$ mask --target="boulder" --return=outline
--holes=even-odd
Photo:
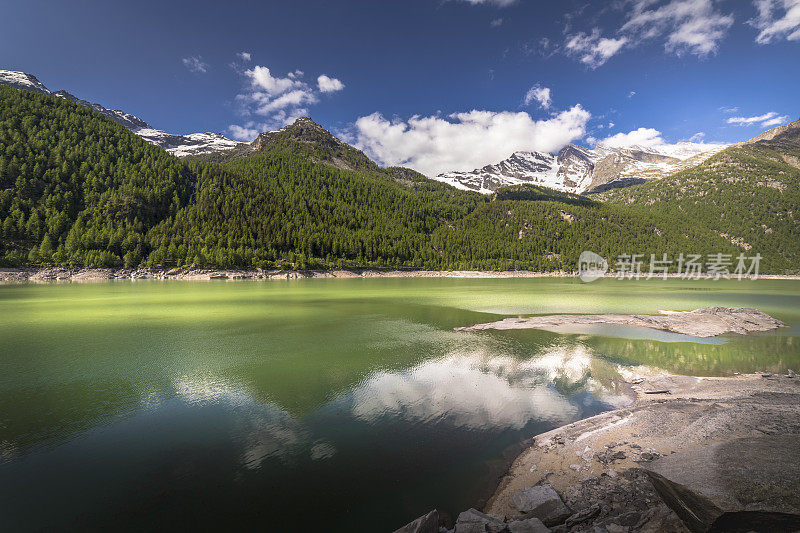
[[[539,485],[541,486],[526,487],[514,494],[512,500],[515,507],[521,512],[533,517],[540,519],[545,525],[550,526],[561,524],[572,514],[558,494],[551,485]]]
[[[495,515],[485,514],[472,508],[459,514],[455,526],[454,533],[499,533],[507,531],[507,526],[501,517]]]
[[[678,452],[651,462],[644,469],[661,497],[684,522],[689,529],[696,532],[717,531],[800,531],[800,455],[800,436],[761,436],[727,441]]]
[[[511,533],[549,533],[552,531],[548,528],[537,518],[531,518],[513,521],[508,523],[508,531]]]
[[[418,518],[406,525],[396,530],[394,533],[439,533],[439,518],[438,511],[434,509],[425,515]]]

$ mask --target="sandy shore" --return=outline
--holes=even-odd
[[[513,502],[513,495],[525,487],[550,484],[574,511],[589,510],[593,506],[604,509],[604,514],[585,521],[569,531],[592,531],[593,523],[621,525],[625,531],[685,531],[680,520],[661,500],[640,468],[661,457],[739,438],[762,436],[800,435],[800,377],[758,374],[719,378],[699,378],[664,374],[656,377],[631,380],[638,397],[629,406],[576,422],[536,437],[531,444],[514,462],[485,507],[485,512],[514,519],[523,517]]]
[[[75,268],[0,268],[0,283],[48,282],[57,281],[90,281],[146,279],[203,281],[220,280],[285,280],[319,278],[474,278],[482,279],[527,278],[576,278],[578,273],[563,271],[542,272],[532,271],[449,271],[357,269],[349,270],[249,270],[178,268],[168,269],[119,269],[103,268],[97,269]],[[775,279],[800,280],[800,275],[761,275],[758,279]],[[669,278],[679,278],[679,275],[670,275]],[[613,279],[613,275],[609,274],[605,277]]]

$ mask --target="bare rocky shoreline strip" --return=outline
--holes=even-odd
[[[784,323],[755,308],[743,307],[723,307],[716,306],[702,308],[691,311],[661,311],[661,315],[624,314],[570,315],[553,315],[522,318],[507,318],[499,321],[464,327],[454,328],[458,331],[529,329],[533,328],[544,329],[567,326],[619,325],[644,327],[699,337],[711,337],[729,333],[746,334],[752,332],[768,331],[785,325]]]
[[[398,531],[404,533],[524,532],[631,533],[714,531],[800,531],[800,379],[790,370],[786,376],[766,373],[706,378],[662,374],[651,378],[634,378],[628,382],[638,395],[630,405],[552,430],[532,438],[526,450],[517,457],[482,512],[474,509],[461,513],[451,530],[439,525],[438,514],[421,518]]]
[[[285,280],[317,278],[463,278],[497,279],[514,278],[576,278],[579,274],[569,271],[550,271],[546,272],[517,270],[511,271],[403,270],[354,269],[338,270],[265,270],[207,269],[187,267],[166,269],[156,268],[127,269],[105,268],[73,268],[46,267],[42,268],[0,268],[0,283],[50,282],[59,281],[94,281],[147,279],[201,281],[224,280]],[[759,275],[759,279],[773,279],[800,280],[800,275]],[[614,274],[606,274],[605,278],[614,279]],[[678,278],[681,276],[670,274],[668,278]]]

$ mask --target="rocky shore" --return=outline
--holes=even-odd
[[[631,315],[613,314],[585,315],[554,315],[523,318],[507,318],[499,321],[458,328],[456,330],[470,331],[491,329],[502,330],[539,328],[547,329],[570,326],[619,325],[644,327],[699,337],[711,337],[729,333],[746,334],[751,332],[768,331],[785,325],[780,321],[755,308],[737,307],[715,307],[702,308],[691,311],[661,311],[662,315],[647,315],[635,314]]]
[[[800,525],[800,381],[791,370],[787,375],[757,374],[720,378],[702,378],[670,375],[630,380],[638,398],[629,406],[570,424],[536,437],[510,468],[482,513],[473,509],[460,514],[455,524],[434,524],[432,519],[408,526],[400,532],[565,532],[598,533],[717,531],[799,531]]]
[[[141,279],[203,281],[218,280],[285,280],[315,278],[406,278],[523,278],[546,277],[573,277],[575,273],[562,271],[546,272],[520,271],[456,271],[380,270],[365,269],[351,270],[261,270],[209,269],[187,268],[159,269],[80,269],[58,268],[20,269],[0,269],[0,282],[10,283],[68,281],[136,280]]]
[[[455,271],[357,269],[341,270],[252,270],[185,268],[162,269],[156,268],[126,269],[104,268],[0,268],[0,283],[50,282],[57,281],[93,281],[146,279],[204,281],[217,280],[285,280],[315,278],[481,278],[489,279],[520,278],[576,278],[577,272],[563,271],[540,272],[534,271]],[[800,280],[800,276],[792,275],[760,275],[758,279],[779,279]],[[606,278],[614,278],[613,274],[607,274]],[[670,275],[672,279],[679,275]]]

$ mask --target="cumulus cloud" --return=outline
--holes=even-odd
[[[581,32],[568,37],[565,46],[566,53],[579,58],[581,62],[593,69],[602,65],[618,52],[619,52],[628,41],[627,37],[613,38],[607,38],[601,37],[599,29],[595,28],[591,34]]]
[[[681,159],[685,159],[702,152],[715,149],[722,149],[725,145],[717,143],[704,143],[705,133],[699,132],[695,134],[686,141],[674,144],[668,143],[663,137],[661,132],[653,128],[641,127],[626,133],[618,133],[600,140],[592,139],[590,144],[595,144],[599,147],[610,149],[633,148],[641,148]]]
[[[319,102],[319,93],[343,90],[344,84],[340,81],[322,74],[317,79],[317,87],[310,85],[303,80],[304,72],[298,69],[281,76],[274,73],[266,66],[256,65],[247,70],[235,69],[243,76],[245,83],[243,90],[236,97],[240,113],[249,119],[243,123],[229,126],[228,131],[236,140],[251,140],[260,132],[280,127],[292,122],[298,118],[308,115],[308,107]]]
[[[208,69],[209,65],[201,59],[203,58],[199,56],[192,56],[182,59],[183,64],[190,72],[197,73],[206,73]]]
[[[787,115],[780,116],[777,112],[772,111],[761,115],[747,117],[741,116],[731,117],[727,119],[727,123],[741,126],[758,125],[762,127],[769,127],[783,124],[789,120],[789,116]]]
[[[321,92],[326,93],[341,91],[346,86],[338,79],[329,77],[323,74],[318,77],[317,80],[318,87]]]
[[[466,171],[499,161],[520,150],[553,152],[585,134],[590,113],[578,104],[546,120],[535,120],[526,112],[496,112],[475,110],[446,116],[413,116],[407,120],[389,120],[377,112],[357,119],[351,140],[371,157],[386,165],[399,165],[408,166],[428,176],[434,176],[447,171]]]
[[[633,146],[639,146],[649,148],[667,144],[663,138],[661,132],[655,129],[641,127],[627,133],[618,133],[602,140],[597,143],[609,148],[621,148]]]
[[[552,103],[551,94],[551,90],[538,84],[536,84],[528,90],[524,98],[524,104],[527,106],[532,104],[533,102],[537,102],[541,108],[546,110],[550,108]]]
[[[247,62],[251,61],[252,55],[251,53],[242,51],[236,54],[237,58],[238,58],[242,61]]]
[[[229,133],[234,140],[245,141],[251,141],[261,132],[255,127],[255,123],[251,121],[244,125],[230,125],[228,128]]]
[[[760,31],[756,38],[756,42],[760,44],[768,44],[774,40],[783,38],[793,41],[800,40],[800,0],[755,0],[754,4],[757,10],[757,16],[748,22]]]

